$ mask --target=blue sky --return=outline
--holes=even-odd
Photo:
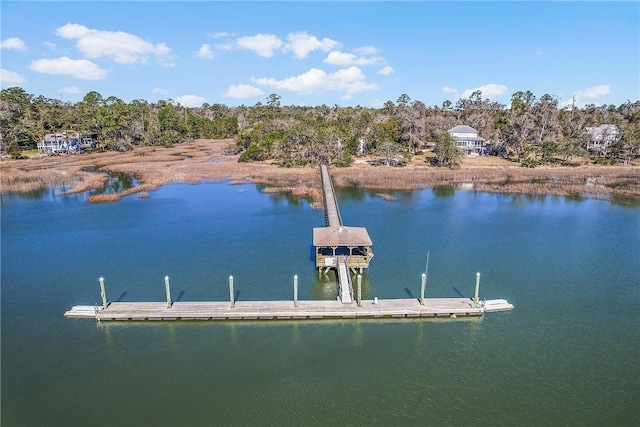
[[[210,1],[188,2],[149,1],[137,2],[35,2],[1,1],[0,61],[2,88],[17,86],[32,94],[77,103],[90,91],[97,91],[104,97],[115,96],[126,102],[139,98],[152,102],[171,99],[187,106],[221,103],[231,106],[264,103],[271,93],[280,94],[282,105],[328,105],[377,107],[404,94],[428,105],[441,105],[446,99],[454,102],[479,88],[488,99],[508,104],[513,92],[530,90],[539,97],[546,93],[558,97],[561,104],[615,104],[640,100],[640,2],[432,2],[299,2],[220,2]]]

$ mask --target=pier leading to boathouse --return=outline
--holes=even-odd
[[[327,274],[330,270],[335,269],[337,273],[339,286],[339,299],[346,304],[353,302],[353,290],[350,271],[362,273],[364,269],[367,269],[374,255],[371,249],[372,241],[366,228],[344,226],[340,212],[333,184],[326,165],[321,165],[321,171],[326,227],[313,228],[313,244],[315,248],[316,266],[320,274]]]

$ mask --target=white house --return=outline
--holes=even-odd
[[[448,133],[457,140],[457,145],[466,155],[471,156],[482,155],[486,154],[486,140],[478,135],[478,131],[467,125],[458,125],[448,130]]]
[[[597,127],[586,127],[586,132],[590,135],[590,139],[587,145],[587,150],[591,152],[596,152],[601,153],[608,147],[618,141],[619,141],[622,135],[621,132],[616,125],[610,124],[603,124]]]
[[[65,134],[59,133],[53,134],[45,134],[42,140],[37,144],[37,148],[40,154],[53,154],[66,153],[68,150],[68,140]]]
[[[45,134],[41,141],[37,143],[38,152],[42,154],[61,154],[74,153],[95,148],[95,141],[90,137],[83,137],[77,132],[63,132],[65,133]]]

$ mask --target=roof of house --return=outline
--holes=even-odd
[[[589,133],[594,134],[601,134],[606,132],[610,133],[614,133],[619,132],[619,130],[617,126],[613,124],[602,124],[596,127],[586,127],[586,131]]]
[[[466,125],[458,125],[448,130],[449,133],[478,133],[478,131],[470,126]]]
[[[313,243],[316,247],[347,246],[371,246],[372,242],[365,227],[352,227],[340,226],[338,227],[322,227],[313,229]]]

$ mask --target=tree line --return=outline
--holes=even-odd
[[[196,108],[187,108],[171,100],[150,103],[142,99],[127,103],[114,96],[104,97],[96,92],[88,92],[80,102],[70,103],[29,94],[20,88],[14,87],[0,91],[0,150],[16,157],[24,148],[34,148],[44,134],[72,130],[97,139],[98,149],[125,151],[138,146],[162,145],[169,146],[192,138],[236,138],[235,150],[241,162],[270,160],[285,167],[327,163],[345,166],[351,164],[355,156],[364,153],[374,154],[383,164],[400,164],[428,147],[435,147],[434,165],[454,166],[462,156],[447,130],[459,124],[466,124],[478,130],[480,135],[491,142],[489,154],[510,159],[524,166],[533,166],[552,163],[571,164],[577,158],[588,158],[597,163],[628,162],[640,157],[640,101],[628,101],[619,106],[610,105],[560,106],[557,98],[547,94],[539,98],[529,91],[513,93],[509,106],[489,100],[479,90],[456,102],[446,101],[439,106],[428,106],[403,94],[394,102],[389,100],[380,108],[326,106],[282,106],[279,95],[273,94],[252,106],[229,107],[222,104],[205,104]],[[586,151],[590,137],[585,128],[613,123],[621,132],[621,137],[605,149],[594,153]]]

